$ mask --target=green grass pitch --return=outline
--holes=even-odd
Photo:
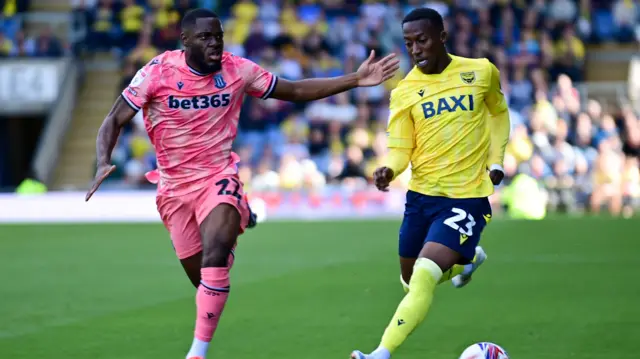
[[[397,353],[394,358],[455,359],[467,345],[477,341],[493,341],[505,347],[513,359],[638,358],[634,342],[640,338],[640,221],[589,218],[528,222],[496,220],[487,227],[482,243],[490,257],[471,284],[463,289],[453,289],[449,283],[439,287],[428,318]],[[161,225],[0,225],[0,359],[36,358],[51,359],[156,359],[183,358],[192,339],[195,293],[174,256],[168,236]],[[367,221],[359,222],[322,222],[264,223],[242,236],[232,277],[231,296],[212,347],[211,358],[248,359],[276,358],[345,359],[353,349],[372,350],[403,294],[399,283],[396,246],[399,221]]]

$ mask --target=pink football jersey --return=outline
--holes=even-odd
[[[158,194],[172,196],[184,195],[205,186],[210,178],[228,171],[237,171],[236,163],[238,157],[231,151],[232,143],[236,136],[241,107],[245,94],[264,99],[270,96],[277,84],[277,77],[251,61],[226,52],[222,56],[222,70],[213,74],[202,74],[187,66],[183,50],[165,52],[158,56],[140,70],[121,95],[134,110],[143,110],[145,127],[156,152],[158,169]]]

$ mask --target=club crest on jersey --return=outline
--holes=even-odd
[[[465,84],[472,84],[476,81],[476,77],[475,72],[464,72],[459,74],[462,80]]]
[[[221,89],[225,87],[226,85],[226,83],[224,79],[221,74],[215,74],[214,77],[215,87],[219,89]]]

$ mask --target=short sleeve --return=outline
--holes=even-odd
[[[240,64],[242,73],[245,83],[245,91],[249,96],[265,99],[269,98],[275,89],[278,79],[278,77],[272,73],[266,70],[257,64],[247,59],[241,58]]]
[[[159,71],[159,63],[154,59],[138,71],[127,87],[122,91],[122,96],[126,101],[134,110],[138,111],[144,107],[149,102],[153,95],[154,84],[157,82],[154,79]]]
[[[508,108],[507,102],[503,93],[501,89],[500,76],[499,70],[496,67],[496,66],[489,62],[490,72],[490,82],[487,95],[485,97],[485,102],[491,114],[494,115],[501,113],[507,110]]]
[[[389,148],[404,148],[411,149],[415,147],[414,134],[414,124],[411,115],[411,110],[410,106],[407,106],[400,96],[393,91],[391,95],[390,102],[390,111],[387,129],[387,143]]]

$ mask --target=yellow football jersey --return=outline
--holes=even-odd
[[[504,152],[509,136],[509,121],[506,101],[500,87],[499,70],[486,59],[470,59],[451,55],[452,61],[441,74],[425,75],[415,66],[391,93],[389,121],[387,131],[389,148],[410,149],[412,174],[409,189],[427,195],[460,198],[488,197],[494,190],[486,168],[492,165],[502,166]],[[491,146],[493,140],[498,146]],[[498,131],[491,125],[498,126]]]

